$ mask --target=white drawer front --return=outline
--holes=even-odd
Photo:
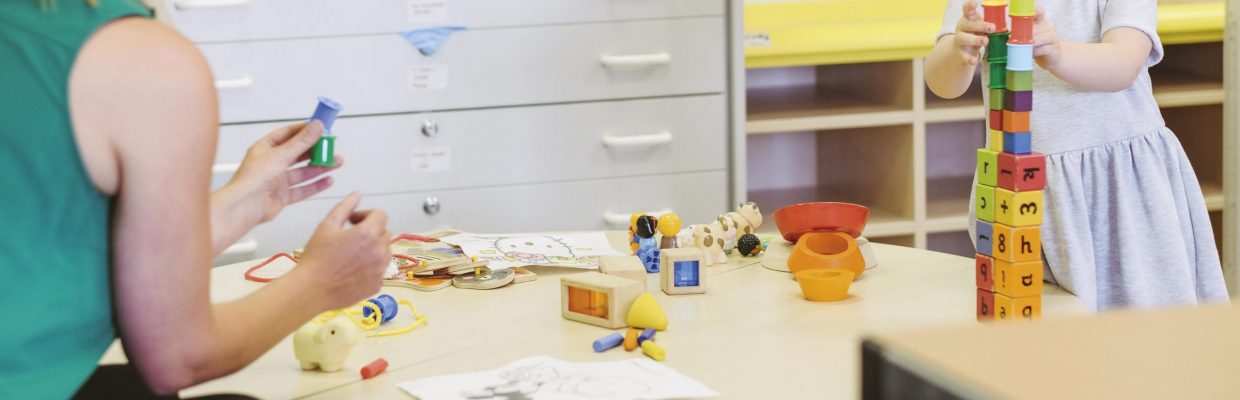
[[[343,115],[353,115],[488,107],[719,92],[725,90],[725,41],[723,18],[703,18],[459,32],[433,57],[422,56],[398,35],[391,35],[200,45],[212,67],[219,90],[221,121],[227,123],[308,118],[318,96],[328,96],[343,104]]]
[[[447,227],[481,233],[497,233],[565,230],[623,230],[627,221],[618,226],[609,225],[604,220],[606,214],[628,215],[633,212],[667,209],[677,211],[685,225],[710,221],[727,207],[727,184],[725,171],[533,185],[486,188],[481,189],[365,196],[361,207],[382,209],[390,215],[389,229],[394,233],[422,231],[442,227]],[[260,256],[304,246],[316,226],[339,198],[312,200],[289,207],[274,221],[256,228],[250,235],[255,238]],[[435,197],[441,206],[437,214],[429,215],[422,208],[428,197]]]
[[[726,103],[723,95],[701,96],[432,113],[340,118],[335,125],[336,151],[346,158],[346,166],[334,173],[335,185],[325,196],[342,196],[348,192],[385,193],[476,187],[725,169],[727,152]],[[228,177],[225,166],[241,162],[249,144],[284,123],[268,123],[222,126],[216,162],[220,180]]]
[[[718,0],[453,0],[376,0],[359,1],[337,0],[164,0],[166,19],[193,41],[198,43],[393,33],[420,27],[459,25],[474,29],[573,23],[583,23],[702,16],[723,16],[725,3]]]

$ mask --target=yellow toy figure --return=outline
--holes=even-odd
[[[636,225],[639,218],[646,214],[642,212],[636,212],[631,215],[629,229],[628,234],[629,234],[631,250],[636,253],[639,247]]]
[[[660,249],[678,248],[676,235],[681,231],[681,222],[678,216],[674,212],[669,212],[658,218],[658,229],[662,236],[660,244]]]

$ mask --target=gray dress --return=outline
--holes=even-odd
[[[1146,65],[1131,87],[1116,93],[1081,91],[1040,68],[1034,66],[1034,99],[1031,123],[1033,150],[1047,155],[1047,186],[1044,192],[1046,212],[1042,232],[1046,279],[1073,293],[1095,311],[1121,307],[1144,307],[1229,301],[1207,209],[1196,175],[1175,135],[1166,127],[1153,96],[1148,68],[1161,60],[1164,51],[1156,30],[1156,1],[1150,0],[1039,0],[1063,42],[1098,43],[1105,32],[1118,27],[1131,27],[1148,34],[1154,45]],[[948,0],[940,36],[952,34],[961,15],[962,0]],[[970,222],[971,237],[976,223]]]

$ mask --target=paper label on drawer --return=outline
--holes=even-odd
[[[448,83],[448,73],[446,65],[432,64],[434,65],[414,65],[410,67],[410,88],[414,90],[441,90],[446,88]]]
[[[415,148],[412,152],[412,168],[414,172],[445,172],[450,170],[451,164],[451,151],[450,147],[428,147],[424,148]]]
[[[769,34],[765,32],[758,32],[754,33],[745,33],[745,47],[749,48],[762,47],[771,47],[772,45],[771,38]]]
[[[408,15],[409,22],[416,24],[431,23],[439,23],[447,21],[447,0],[409,0]]]

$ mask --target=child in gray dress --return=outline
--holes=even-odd
[[[1166,127],[1153,96],[1148,68],[1162,60],[1163,48],[1156,31],[1156,0],[1041,0],[1038,5],[1034,28],[1034,93],[1031,120],[1033,150],[1046,155],[1045,213],[1042,235],[1047,280],[1064,287],[1094,310],[1229,301],[1208,213],[1198,180],[1176,136]],[[941,97],[955,98],[969,88],[993,25],[985,22],[977,0],[949,0],[936,46],[927,57],[924,71],[931,90]]]

